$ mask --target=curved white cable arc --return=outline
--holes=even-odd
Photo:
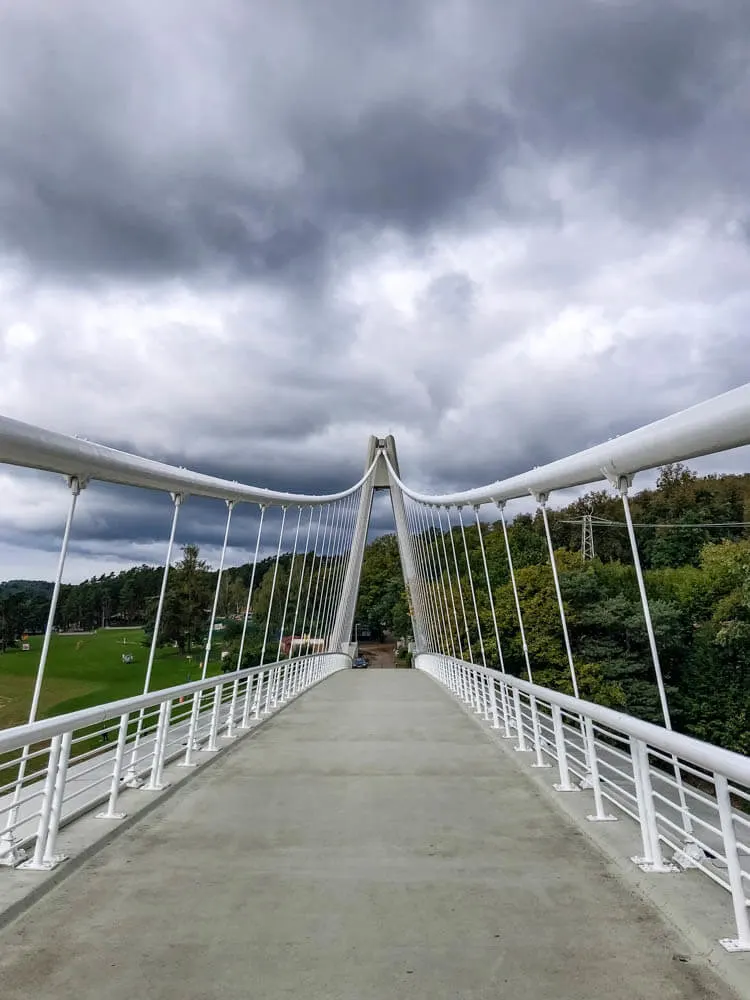
[[[89,479],[162,491],[244,502],[309,506],[324,504],[348,497],[366,481],[374,469],[375,460],[359,481],[345,491],[328,495],[312,495],[285,493],[238,483],[184,469],[41,428],[0,415],[0,463],[74,476],[85,482]]]
[[[516,476],[471,490],[451,494],[435,495],[422,494],[411,489],[398,478],[384,452],[384,457],[396,482],[406,495],[419,502],[446,506],[499,502],[607,480],[615,481],[662,465],[729,450],[750,443],[750,382],[733,390],[588,449]]]

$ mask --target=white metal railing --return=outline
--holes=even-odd
[[[676,872],[685,867],[697,868],[731,894],[737,936],[720,941],[728,951],[750,951],[750,921],[748,914],[750,886],[750,759],[743,756],[601,706],[543,688],[516,677],[441,654],[422,653],[415,656],[415,666],[437,680],[507,738],[516,740],[516,750],[535,754],[535,766],[557,765],[559,780],[555,788],[563,793],[591,789],[594,809],[590,821],[614,820],[608,806],[633,818],[640,826],[641,853],[632,859],[647,872]],[[664,846],[675,852],[671,861],[665,858]]]
[[[223,749],[220,738],[235,737],[332,673],[351,666],[348,655],[328,653],[280,661],[142,695],[0,731],[0,854],[31,848],[31,857],[19,866],[28,870],[47,871],[63,860],[57,851],[58,832],[63,825],[106,802],[98,818],[113,821],[124,817],[118,801],[124,787],[138,787],[147,793],[162,790],[165,764],[182,756],[181,766],[194,767],[196,751],[213,752]]]
[[[214,750],[229,689],[220,682],[207,678],[234,512],[239,505],[257,505],[255,543],[241,629],[234,667],[245,688],[264,671],[240,672],[250,631],[260,547],[274,550],[265,620],[258,623],[262,640],[258,664],[280,678],[285,697],[292,667],[280,664],[284,635],[305,637],[305,656],[317,652],[318,658],[288,662],[318,664],[332,662],[319,654],[338,654],[348,649],[378,457],[370,457],[363,477],[347,490],[327,495],[296,494],[270,490],[207,476],[0,416],[0,464],[20,466],[67,477],[68,503],[53,589],[25,727],[0,733],[0,866],[15,866],[25,859],[24,842],[37,837],[31,867],[48,867],[53,861],[57,825],[73,810],[87,807],[108,783],[123,780],[133,788],[141,783],[140,769],[150,767],[147,789],[159,787],[159,765],[175,751],[175,741],[185,739],[187,766],[194,748],[207,736],[207,750]],[[81,493],[92,480],[166,493],[171,502],[171,519],[143,682],[143,699],[90,710],[95,714],[62,719],[72,729],[51,731],[60,721],[37,722],[61,588]],[[172,689],[168,706],[165,692],[151,693],[180,511],[191,494],[213,500],[225,527],[201,662],[201,686]],[[255,708],[267,714],[281,695],[270,683]],[[230,735],[235,724],[237,688],[233,684],[227,725]],[[279,570],[282,553],[290,556],[285,587]],[[43,794],[39,792],[39,772],[46,774]],[[22,751],[3,761],[2,754],[13,749]],[[107,816],[114,814],[116,804],[112,798]],[[36,833],[29,829],[37,817]]]

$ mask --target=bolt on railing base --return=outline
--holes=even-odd
[[[640,856],[633,856],[630,860],[643,871],[647,873],[659,874],[674,873],[679,873],[681,870],[678,865],[667,863],[657,864],[647,859]]]

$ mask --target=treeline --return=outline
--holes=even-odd
[[[744,753],[750,752],[750,537],[747,527],[750,476],[699,477],[678,464],[662,469],[656,488],[633,496],[631,506],[640,548],[653,621],[674,728]],[[647,636],[620,499],[597,491],[559,511],[549,511],[568,627],[582,696],[655,722],[662,720]],[[568,692],[572,689],[541,515],[516,517],[508,527],[534,679],[541,684]],[[357,621],[400,633],[408,611],[403,584],[397,584],[398,553],[394,537],[379,539],[367,549]],[[526,674],[502,531],[495,523],[482,528],[505,668],[515,675]],[[442,577],[431,580],[439,607],[456,600],[464,657],[470,642],[475,660],[482,662],[461,531],[454,528],[461,594],[452,562],[446,574],[441,540],[433,550],[435,564],[442,566]],[[487,663],[500,664],[476,527],[467,527],[466,534]],[[593,515],[596,558],[582,562],[582,516]],[[469,636],[465,632],[459,604],[462,595],[467,611]]]
[[[303,554],[280,556],[272,598],[274,556],[258,562],[254,578],[250,620],[243,657],[243,667],[259,662],[270,602],[270,612],[267,647],[274,660],[281,636],[294,625],[294,610],[298,608],[296,634],[304,628],[315,636],[324,628],[330,616],[334,586],[344,574],[343,555],[324,557],[308,555],[303,564]],[[54,627],[60,631],[91,631],[101,627],[142,626],[148,643],[152,635],[163,574],[163,568],[143,565],[125,571],[94,577],[76,585],[62,585]],[[159,644],[175,644],[183,654],[192,655],[206,644],[218,575],[201,557],[197,545],[185,545],[179,560],[171,567],[159,634]],[[43,633],[49,613],[52,584],[40,581],[10,581],[0,585],[0,649],[16,646],[24,634]],[[229,651],[229,662],[235,664],[253,569],[250,563],[224,570],[217,605],[217,617],[223,625],[212,645],[214,659]]]

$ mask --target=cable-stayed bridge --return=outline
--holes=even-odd
[[[27,723],[0,733],[0,903],[5,909],[0,965],[2,997],[186,996],[461,997],[728,996],[750,982],[750,760],[675,731],[630,509],[635,476],[663,465],[750,444],[750,385],[595,447],[489,486],[437,497],[410,489],[392,438],[370,438],[363,477],[349,489],[326,497],[281,493],[202,475],[7,419],[0,421],[0,462],[66,477],[68,504],[54,588]],[[38,717],[71,535],[91,481],[160,492],[170,504],[162,575],[142,694],[64,715]],[[656,725],[582,699],[547,510],[559,491],[606,481],[622,500],[663,724]],[[154,689],[153,673],[180,515],[195,495],[210,500],[223,524],[223,541],[200,678],[177,687]],[[352,672],[354,614],[373,501],[377,489],[390,492],[411,620],[412,670]],[[507,526],[515,502],[531,500],[541,510],[571,694],[538,685],[527,639],[534,627],[520,598]],[[208,668],[233,520],[246,504],[259,509],[239,653],[231,671],[214,677]],[[488,518],[502,535],[524,665],[522,677],[507,672],[484,541]],[[242,667],[258,556],[270,547],[275,555],[258,665]],[[467,528],[478,528],[480,568],[468,558]],[[285,586],[278,570],[283,555],[292,559]]]

